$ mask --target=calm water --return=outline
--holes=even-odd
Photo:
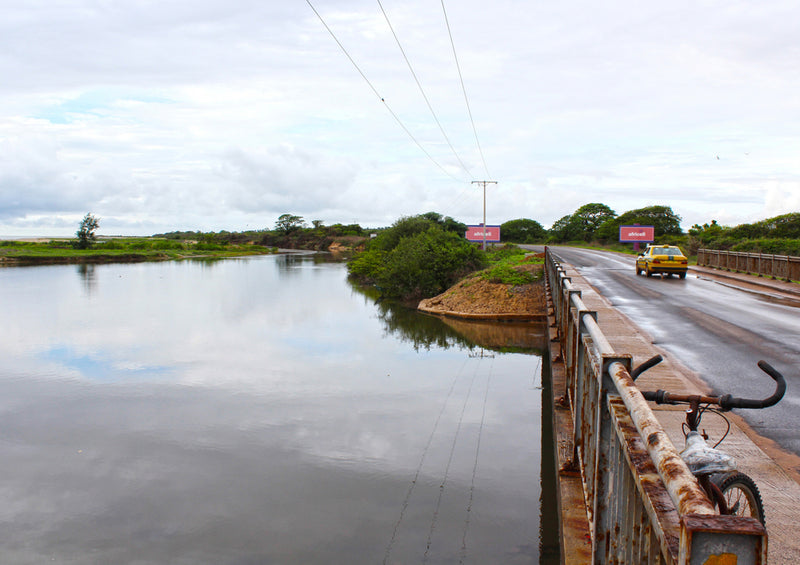
[[[475,346],[442,321],[375,301],[347,284],[345,266],[311,257],[276,256],[239,260],[87,266],[56,266],[0,269],[0,500],[0,563],[263,564],[538,563],[553,535],[554,517],[541,513],[542,362],[538,354],[496,354]],[[546,512],[552,512],[551,485],[544,488]]]

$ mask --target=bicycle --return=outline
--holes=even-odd
[[[776,390],[772,395],[762,400],[738,398],[729,394],[718,396],[676,394],[662,390],[641,392],[645,399],[660,404],[678,405],[685,404],[689,406],[682,429],[685,437],[685,448],[680,454],[718,512],[723,515],[735,515],[755,518],[765,525],[765,515],[760,491],[751,477],[738,471],[732,457],[717,448],[727,436],[731,427],[730,422],[724,413],[734,408],[761,409],[775,405],[783,398],[786,388],[785,378],[768,363],[762,360],[756,364],[776,382]],[[698,430],[705,412],[712,412],[723,418],[727,424],[727,429],[720,440],[710,447],[707,443],[708,436],[703,429],[702,435]],[[644,372],[663,360],[662,355],[656,355],[632,370],[631,375],[634,380]]]

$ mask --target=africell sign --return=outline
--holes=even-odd
[[[635,225],[633,226],[620,226],[619,242],[654,242],[654,226],[643,226]]]
[[[465,238],[469,241],[476,242],[480,242],[484,241],[484,234],[485,236],[485,241],[490,242],[500,242],[500,225],[489,225],[485,226],[481,225],[469,226],[465,234]]]

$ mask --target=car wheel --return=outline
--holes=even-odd
[[[647,277],[652,277],[653,275],[653,274],[648,264],[645,268],[645,273]]]
[[[686,277],[686,272],[683,272],[679,274],[679,278],[681,279],[685,279]]]

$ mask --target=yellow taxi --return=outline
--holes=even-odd
[[[665,274],[669,276],[676,274],[683,280],[686,276],[688,265],[687,258],[677,246],[663,245],[650,245],[636,258],[636,274],[640,275],[643,271],[649,278],[655,274]]]

